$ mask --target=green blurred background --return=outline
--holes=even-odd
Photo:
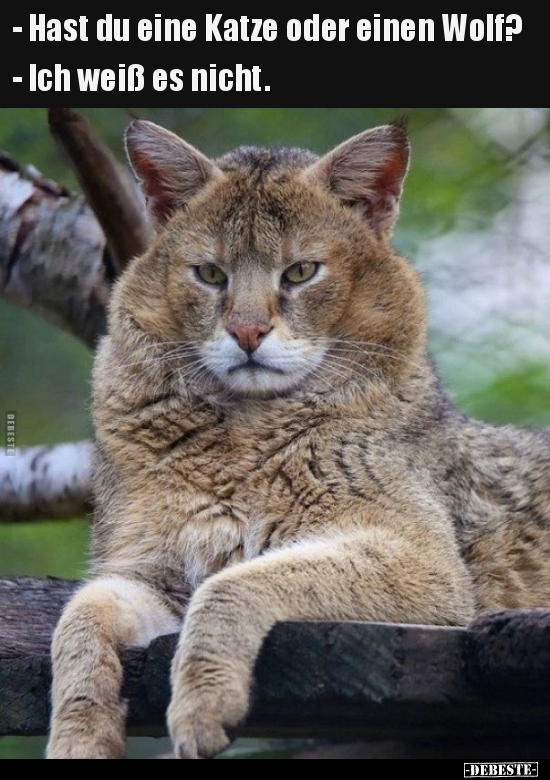
[[[550,346],[548,318],[550,307],[550,109],[131,109],[90,109],[81,111],[121,158],[123,128],[133,115],[151,119],[172,129],[209,154],[216,155],[237,145],[293,145],[324,151],[360,130],[404,115],[409,117],[414,154],[395,243],[422,272],[430,293],[432,344],[443,378],[463,410],[491,422],[549,426],[550,419]],[[80,439],[91,435],[89,412],[91,354],[71,337],[45,324],[42,320],[0,301],[0,410],[17,410],[18,446]],[[0,526],[0,575],[25,574],[79,577],[86,571],[86,520]],[[0,146],[23,163],[31,163],[49,177],[76,189],[76,182],[49,136],[44,109],[0,109]],[[43,740],[0,739],[0,758],[42,758]],[[238,746],[233,758],[289,758],[293,753],[287,744],[269,748],[258,743]],[[149,740],[132,740],[132,757],[152,757],[163,749]]]

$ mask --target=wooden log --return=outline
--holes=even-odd
[[[268,638],[257,663],[253,709],[238,735],[334,738],[341,739],[419,741],[442,745],[458,741],[545,739],[550,711],[550,685],[547,675],[534,687],[533,670],[538,669],[547,648],[537,641],[514,660],[514,653],[508,655],[500,678],[498,654],[494,654],[485,679],[486,657],[490,643],[485,642],[479,624],[471,631],[461,629],[352,623],[289,623],[278,625]],[[77,585],[56,580],[0,580],[0,734],[39,735],[47,731],[50,670],[48,650],[51,633],[61,609]],[[164,734],[164,716],[169,696],[169,666],[177,637],[161,637],[146,650],[133,650],[126,653],[124,695],[129,701],[130,733],[154,736]],[[531,636],[539,638],[546,630],[549,612],[530,613]],[[494,680],[503,679],[513,669],[517,686],[494,688]]]
[[[514,610],[481,615],[473,624],[469,633],[465,658],[470,678],[486,689],[491,689],[492,696],[504,691],[529,689],[533,697],[545,696],[550,688],[550,611],[542,609],[535,610]]]

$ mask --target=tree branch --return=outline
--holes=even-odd
[[[15,456],[0,454],[0,523],[17,521],[71,518],[82,515],[90,509],[91,495],[91,471],[93,451],[93,445],[89,441],[48,447],[39,447],[22,450],[18,450]]]
[[[0,296],[40,314],[80,338],[92,348],[105,330],[107,306],[112,278],[131,257],[142,250],[147,240],[147,228],[142,204],[113,156],[93,133],[84,119],[69,109],[50,109],[51,130],[67,153],[98,219],[94,215],[84,199],[45,179],[33,168],[23,169],[9,156],[0,153]],[[83,515],[90,503],[92,444],[85,443],[19,451],[15,456],[0,455],[0,522],[64,518]],[[109,242],[110,255],[105,249],[105,235]]]
[[[53,323],[64,328],[92,347],[105,329],[107,304],[110,293],[110,281],[104,261],[105,240],[100,227],[83,198],[72,196],[67,190],[45,180],[33,169],[24,170],[7,155],[0,153],[0,296],[10,301],[40,314]]]
[[[49,113],[49,123],[52,134],[68,157],[86,196],[104,232],[116,273],[120,272],[129,260],[143,251],[149,241],[144,206],[124,171],[111,152],[95,134],[86,120],[70,108],[50,108]]]

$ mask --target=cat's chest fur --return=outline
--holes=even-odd
[[[258,405],[246,410],[225,409],[204,404],[190,408],[166,407],[150,418],[149,425],[136,430],[137,440],[147,444],[147,470],[152,477],[157,533],[167,556],[176,563],[180,560],[192,588],[225,566],[251,559],[296,537],[308,523],[315,525],[336,493],[328,478],[329,469],[322,468],[331,445],[323,428],[325,415],[303,403],[286,404],[284,415],[278,405]]]

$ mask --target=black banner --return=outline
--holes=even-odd
[[[514,95],[540,102],[540,91],[534,88],[545,69],[542,25],[530,16],[513,13],[469,14],[435,13],[408,17],[376,13],[350,16],[343,7],[331,16],[319,14],[248,16],[199,12],[178,16],[172,11],[113,14],[77,14],[73,17],[25,13],[6,7],[1,35],[4,55],[2,74],[4,106],[80,104],[92,107],[117,106],[123,103],[155,106],[210,105],[291,106],[336,103],[357,107],[375,103],[409,105],[413,102],[440,103],[442,94],[455,104],[508,103]]]

